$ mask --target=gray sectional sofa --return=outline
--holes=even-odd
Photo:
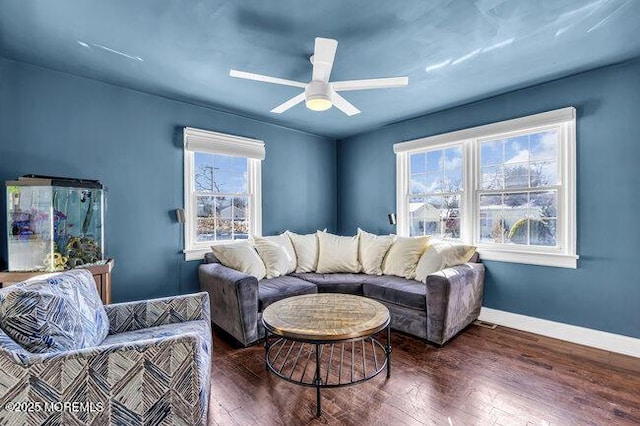
[[[205,256],[205,263],[199,266],[199,280],[201,289],[210,295],[212,322],[246,346],[253,344],[265,336],[261,320],[262,312],[270,304],[290,296],[327,292],[334,292],[360,295],[374,299],[384,304],[390,311],[392,328],[419,337],[437,345],[444,344],[478,317],[482,303],[485,270],[483,265],[477,262],[477,257],[465,264],[445,269],[428,276],[425,283],[394,276],[339,273],[330,274],[296,273],[275,278],[258,280],[254,277],[224,266],[218,262],[212,252]]]

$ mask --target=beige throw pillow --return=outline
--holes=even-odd
[[[359,242],[359,261],[362,267],[362,271],[367,274],[378,275],[382,275],[382,264],[385,256],[388,250],[395,239],[395,235],[384,235],[380,236],[366,232],[358,228]]]
[[[259,255],[264,263],[266,270],[266,278],[268,279],[277,277],[288,274],[295,271],[296,267],[296,259],[294,249],[289,238],[284,234],[276,236],[260,237],[254,237],[253,240]]]
[[[296,273],[301,273],[316,272],[318,261],[318,238],[316,233],[303,235],[287,231],[286,233],[292,244],[297,260],[297,266],[295,270]]]
[[[262,260],[258,255],[254,247],[250,245],[248,241],[235,242],[224,244],[217,244],[212,247],[212,251],[221,264],[228,267],[253,276],[260,280],[265,277],[266,273],[265,266]]]
[[[383,263],[383,273],[386,275],[393,275],[411,279],[415,277],[417,263],[424,252],[430,236],[424,236],[422,237],[397,237],[389,249]]]
[[[356,273],[360,272],[361,268],[358,258],[358,243],[359,239],[357,235],[351,237],[334,235],[329,233],[317,231],[319,253],[318,258],[317,273]]]
[[[430,240],[424,253],[420,259],[416,268],[415,280],[424,282],[428,275],[446,268],[462,264],[467,262],[475,255],[476,247],[467,245],[461,243],[445,241],[436,239]]]

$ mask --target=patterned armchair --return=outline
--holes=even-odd
[[[54,288],[81,305],[94,295],[99,300],[93,279],[88,272],[75,270],[52,276],[44,281],[22,283],[0,290],[0,425],[97,425],[118,424],[135,425],[206,424],[209,399],[211,352],[212,348],[209,301],[207,293],[109,305],[97,308],[96,322],[108,321],[108,335],[98,344],[83,340],[80,348],[51,350],[51,340],[60,342],[60,332],[76,343],[79,328],[72,318],[57,313],[46,321],[50,330],[52,322],[64,323],[65,327],[52,333],[53,337],[45,341],[49,348],[33,349],[22,340],[15,330],[25,332],[25,326],[16,327],[16,314],[2,305],[9,304],[9,294],[14,291],[30,292],[32,288]],[[49,310],[64,305],[57,295],[38,298]],[[82,331],[86,332],[96,325],[87,323],[85,314]],[[74,282],[72,293],[64,284],[68,282]],[[29,312],[22,310],[19,314],[28,316]],[[36,327],[29,319],[27,325]],[[38,333],[26,333],[32,337]]]

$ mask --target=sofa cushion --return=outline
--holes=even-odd
[[[383,265],[383,274],[388,275],[393,275],[410,279],[414,279],[417,263],[425,250],[430,237],[428,236],[420,237],[397,237],[387,252]]]
[[[378,300],[388,302],[415,309],[426,310],[426,285],[416,281],[394,276],[386,276],[362,275],[364,295]]]
[[[395,235],[377,235],[368,233],[359,228],[358,227],[359,243],[359,260],[362,266],[362,272],[366,274],[378,275],[382,275],[382,264],[385,256],[388,250],[395,239]]]
[[[194,320],[190,321],[168,324],[119,333],[107,336],[99,346],[105,346],[120,343],[124,343],[157,338],[177,336],[187,333],[197,334],[203,338],[205,342],[208,341],[207,335],[210,331],[206,320]]]
[[[266,307],[275,302],[293,296],[317,293],[317,288],[315,284],[290,276],[282,276],[280,277],[261,280],[258,284],[259,311],[262,312]]]
[[[359,236],[340,236],[324,232],[318,231],[318,245],[319,249],[317,271],[319,273],[357,273],[361,271],[361,266],[358,257]]]
[[[109,322],[105,309],[98,294],[92,274],[83,268],[60,273],[42,275],[12,286],[0,290],[0,327],[14,340],[28,351],[38,353],[65,351],[96,346],[101,343],[108,334]]]
[[[240,241],[222,244],[217,244],[212,247],[212,251],[221,264],[228,267],[253,276],[260,280],[265,277],[266,273],[265,265],[253,246],[250,245],[248,241]]]
[[[304,273],[292,275],[303,280],[308,281],[316,285],[319,293],[325,293],[330,292],[362,295],[363,274],[336,273],[332,274]]]
[[[295,271],[296,267],[296,259],[290,239],[283,234],[279,236],[261,237],[257,236],[253,238],[253,242],[259,255],[265,266],[267,279],[278,277]],[[284,245],[286,242],[287,246]]]
[[[286,232],[290,239],[296,255],[297,265],[295,272],[300,273],[316,271],[318,260],[318,238],[316,233],[311,234],[301,235],[288,231]]]
[[[477,249],[473,246],[467,245],[454,241],[448,241],[437,239],[430,239],[426,249],[418,262],[414,279],[418,281],[425,282],[427,276],[443,269],[463,264],[471,260]]]
[[[263,261],[266,269],[266,278],[274,278],[282,275],[286,275],[295,271],[297,264],[295,251],[290,239],[285,233],[279,235],[263,237],[257,236],[253,237],[253,242],[259,255]]]

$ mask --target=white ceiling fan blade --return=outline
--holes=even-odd
[[[315,42],[313,61],[313,67],[312,80],[317,81],[322,81],[328,83],[331,72],[337,48],[338,43],[335,39],[331,39],[316,37]]]
[[[402,87],[408,85],[408,77],[393,77],[389,78],[368,79],[345,81],[332,82],[331,87],[336,91],[345,91],[362,90],[386,88]]]
[[[306,88],[306,83],[299,82],[290,80],[273,77],[241,71],[231,69],[229,75],[233,77],[251,80],[270,83],[290,86],[302,88]]]
[[[332,95],[332,99],[333,105],[349,116],[352,116],[360,113],[361,111],[337,93],[333,92]]]
[[[305,100],[305,94],[304,92],[288,100],[280,105],[276,107],[271,110],[272,113],[279,113],[277,114],[284,112],[289,109],[301,102]]]

